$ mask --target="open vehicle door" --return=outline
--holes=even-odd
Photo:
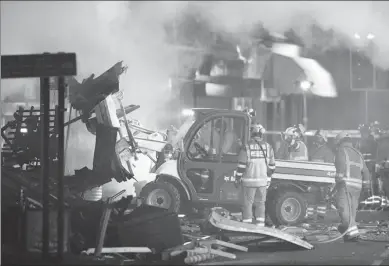
[[[240,189],[235,184],[234,173],[238,164],[238,154],[242,145],[248,142],[249,117],[245,113],[237,111],[223,110],[213,110],[204,115],[195,122],[189,130],[184,139],[184,150],[178,159],[178,172],[181,180],[185,182],[193,196],[193,201],[205,201],[214,202],[233,203],[238,201]]]

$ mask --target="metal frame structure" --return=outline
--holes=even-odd
[[[64,195],[64,185],[63,181],[64,175],[64,123],[65,101],[65,81],[64,76],[73,76],[77,74],[76,57],[76,53],[59,53],[55,54],[45,53],[44,54],[14,55],[1,56],[1,78],[40,78],[40,95],[41,137],[42,145],[40,162],[42,177],[42,251],[42,255],[44,260],[48,259],[49,255],[50,221],[50,178],[49,142],[50,106],[50,77],[58,77],[58,104],[56,108],[57,119],[58,145],[57,157],[58,161],[58,181],[57,185],[58,193],[57,253],[59,259],[63,259],[64,245],[64,214],[65,210]]]

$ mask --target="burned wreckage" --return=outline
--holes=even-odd
[[[66,122],[64,126],[71,127],[74,122],[82,120],[89,132],[96,137],[92,169],[84,168],[75,171],[73,175],[64,177],[65,189],[65,203],[70,219],[64,223],[72,233],[69,242],[71,249],[82,250],[86,246],[93,246],[96,241],[96,230],[99,226],[99,217],[95,218],[94,214],[100,215],[102,206],[101,202],[88,202],[83,199],[83,192],[107,183],[114,179],[118,182],[126,181],[134,177],[131,168],[124,168],[116,151],[117,139],[119,128],[112,125],[111,117],[107,111],[105,103],[107,98],[119,91],[119,76],[126,70],[121,61],[96,78],[92,75],[81,83],[70,77],[68,81],[69,89],[68,99],[72,109],[76,110],[79,116]],[[40,161],[41,157],[41,127],[40,110],[33,107],[27,110],[20,108],[14,114],[14,119],[1,128],[1,134],[5,144],[2,148],[2,212],[3,216],[2,229],[4,233],[2,242],[14,247],[22,247],[30,251],[39,248],[41,240],[40,231],[41,217],[36,215],[42,207],[41,190],[42,192]],[[49,159],[50,163],[50,207],[55,209],[58,202],[56,187],[57,151],[57,121],[56,110],[52,109],[50,115],[49,139],[50,143]],[[122,105],[115,115],[119,118],[124,118],[126,114],[140,107],[131,105],[124,108]],[[130,130],[128,130],[128,140],[127,149],[135,153],[137,148]],[[14,237],[21,231],[28,234],[23,239]],[[131,198],[124,198],[118,206],[127,200],[131,202]],[[19,221],[26,223],[22,227]],[[50,222],[55,224],[55,219]],[[57,240],[52,240],[54,245]],[[36,229],[38,233],[32,233]]]

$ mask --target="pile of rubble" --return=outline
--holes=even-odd
[[[252,224],[242,223],[233,218],[227,211],[221,208],[213,208],[209,216],[196,219],[175,214],[160,208],[144,205],[139,205],[119,219],[115,216],[115,220],[111,220],[110,224],[112,236],[112,226],[116,227],[117,237],[113,244],[117,247],[103,247],[103,243],[108,243],[105,239],[111,214],[110,208],[106,208],[102,215],[96,247],[85,250],[81,253],[99,260],[115,257],[125,264],[195,264],[212,260],[234,260],[238,258],[236,252],[247,252],[251,243],[275,242],[285,241],[307,249],[313,249],[312,245],[305,241],[299,236],[274,228],[259,228]]]

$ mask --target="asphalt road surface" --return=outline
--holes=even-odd
[[[258,246],[250,246],[249,252],[233,253],[237,255],[237,260],[232,260],[217,258],[211,262],[204,262],[203,265],[221,264],[228,265],[389,265],[389,241],[385,242],[364,241],[345,243],[341,240],[326,244],[314,244],[315,248],[311,250],[300,249],[292,244],[285,243],[280,243],[262,244]],[[367,219],[366,217],[373,218],[370,220],[387,220],[388,212],[378,216],[368,213],[361,215],[359,220]],[[339,220],[339,216],[334,212],[328,215],[323,223],[329,225]],[[384,240],[388,240],[388,237],[384,237]]]
[[[298,250],[290,245],[276,244],[278,246],[256,247],[250,248],[248,252],[236,253],[238,259],[234,260],[222,260],[218,259],[213,262],[203,263],[203,265],[221,264],[226,265],[389,265],[389,249],[385,246],[389,243],[363,241],[356,243],[344,243],[341,239],[339,242],[315,245],[315,249],[311,250]]]

